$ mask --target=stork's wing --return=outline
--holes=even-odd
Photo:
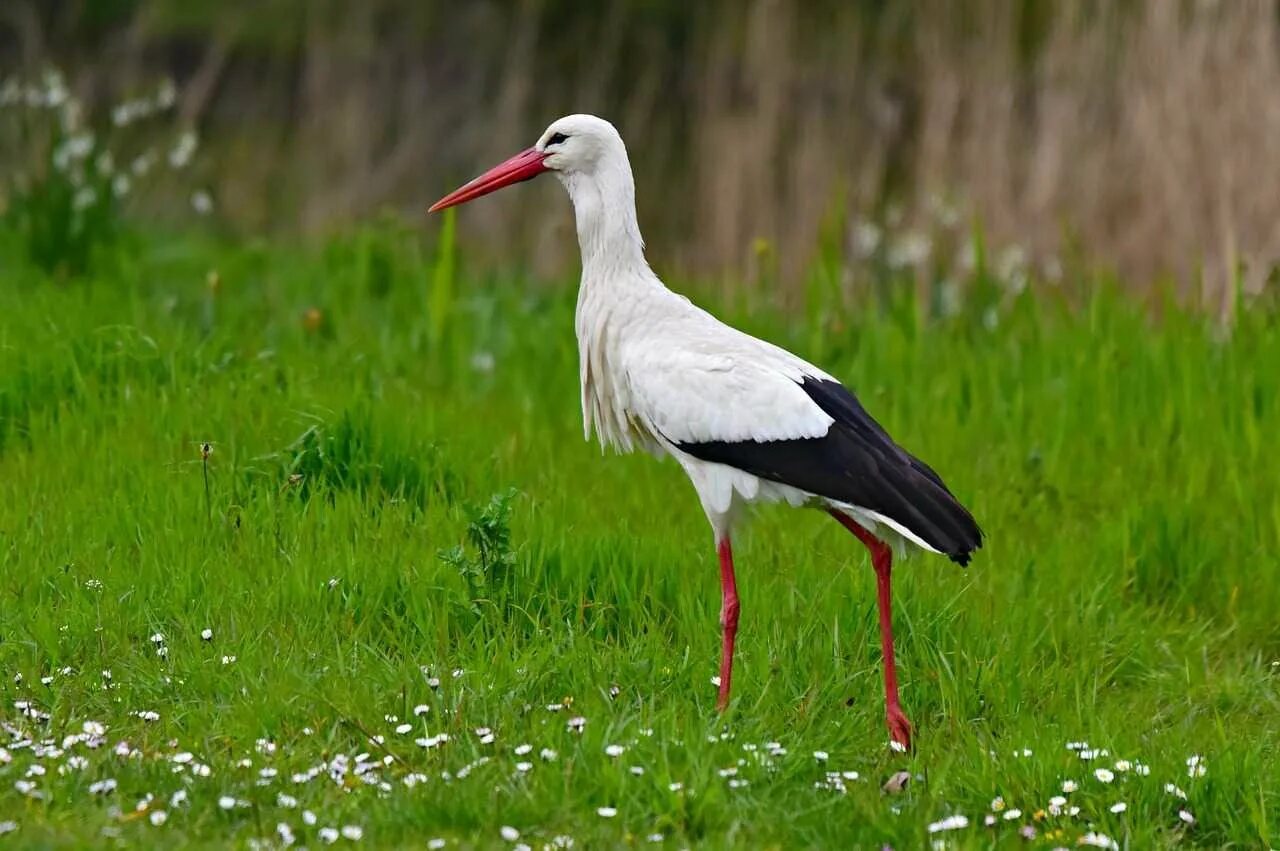
[[[634,405],[658,432],[681,450],[701,460],[727,465],[757,476],[881,515],[906,529],[933,548],[964,565],[983,539],[978,525],[933,470],[898,446],[845,386],[785,352],[766,345],[755,358],[672,349],[654,353],[650,369],[630,375]]]
[[[628,376],[632,406],[659,435],[676,444],[716,441],[772,441],[825,436],[834,420],[802,388],[804,362],[781,363],[762,343],[759,352],[725,352],[726,347],[696,344],[666,345],[659,343],[646,350],[638,364],[633,360]]]

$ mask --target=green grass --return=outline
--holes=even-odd
[[[365,846],[508,846],[499,829],[509,824],[534,848],[569,834],[581,849],[641,844],[658,832],[667,848],[921,847],[935,837],[961,848],[1020,843],[1019,826],[1034,825],[1038,846],[1070,845],[1092,828],[1136,849],[1172,845],[1261,847],[1279,842],[1280,483],[1280,323],[1270,313],[1247,313],[1232,334],[1171,308],[1156,319],[1093,282],[1094,298],[1077,307],[1027,296],[927,319],[911,300],[843,306],[817,286],[806,320],[739,306],[727,317],[807,356],[850,383],[890,431],[939,470],[984,525],[990,540],[967,571],[938,558],[914,557],[895,574],[903,701],[918,730],[914,755],[891,753],[883,724],[873,576],[861,545],[819,512],[764,509],[736,540],[743,609],[734,705],[723,719],[714,712],[719,593],[711,534],[677,466],[642,456],[608,457],[582,440],[570,284],[537,285],[428,262],[409,238],[377,228],[313,251],[158,240],[116,273],[77,283],[51,282],[6,260],[0,300],[0,710],[9,762],[0,765],[0,820],[18,823],[0,842],[21,846],[101,844],[105,835],[146,847],[274,840],[280,821],[313,848],[323,826],[360,825]],[[359,752],[395,758],[368,778],[292,780],[293,773]],[[38,758],[10,738],[61,739],[89,720],[107,726],[106,744]],[[1033,819],[1070,778],[1080,815]],[[989,829],[981,824],[996,795],[1024,815]],[[1093,773],[1121,759],[1147,764],[1104,785]],[[902,768],[916,777],[902,795],[884,796],[880,783]],[[859,772],[842,793],[817,786],[829,769]],[[931,837],[925,826],[959,812],[970,827]],[[1079,739],[1111,753],[1088,762],[1065,746]],[[428,751],[413,739],[445,732],[449,740]],[[22,717],[17,701],[30,701],[48,722]],[[1187,777],[1192,754],[1205,757],[1205,776]],[[170,759],[187,750],[210,776]],[[92,795],[91,782],[115,778],[115,792]],[[14,786],[25,778],[45,797],[35,800]],[[122,739],[139,755],[114,755]],[[767,741],[787,750],[763,759]]]

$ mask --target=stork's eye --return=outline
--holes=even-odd
[[[546,142],[546,148],[566,141],[568,137],[565,134],[557,132],[552,135]]]

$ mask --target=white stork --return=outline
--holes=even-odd
[[[892,553],[909,543],[965,565],[983,540],[979,526],[932,469],[899,447],[841,382],[795,355],[728,326],[666,287],[647,265],[635,207],[633,177],[624,143],[612,123],[581,113],[554,121],[533,145],[436,202],[429,210],[442,210],[549,171],[566,187],[574,208],[583,266],[575,322],[580,352],[581,395],[586,438],[594,431],[603,445],[625,452],[638,447],[675,458],[690,478],[714,532],[721,572],[723,641],[718,706],[723,712],[729,701],[739,606],[731,547],[731,529],[747,504],[778,501],[824,509],[867,545],[876,574],[888,728],[893,741],[909,747],[911,727],[899,703],[892,636],[890,577]]]

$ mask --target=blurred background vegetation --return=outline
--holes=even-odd
[[[988,255],[1010,281],[1068,288],[1079,264],[1109,270],[1142,295],[1169,286],[1222,316],[1274,284],[1280,232],[1280,7],[1274,0],[877,0],[707,0],[452,2],[397,0],[5,0],[0,5],[0,78],[30,79],[55,66],[89,114],[104,114],[173,80],[172,133],[198,135],[201,153],[174,192],[159,187],[130,201],[136,215],[167,218],[201,186],[197,207],[235,234],[327,234],[389,208],[424,226],[425,205],[493,161],[529,144],[550,119],[583,110],[611,118],[630,144],[644,229],[659,270],[792,297],[816,264],[826,262],[835,286],[857,289],[859,262],[884,262],[931,282],[956,277]],[[460,212],[471,254],[495,266],[527,264],[540,276],[571,274],[577,263],[571,220],[551,182]],[[9,131],[0,152],[16,173],[24,136]],[[11,209],[22,185],[11,180],[4,203]]]

